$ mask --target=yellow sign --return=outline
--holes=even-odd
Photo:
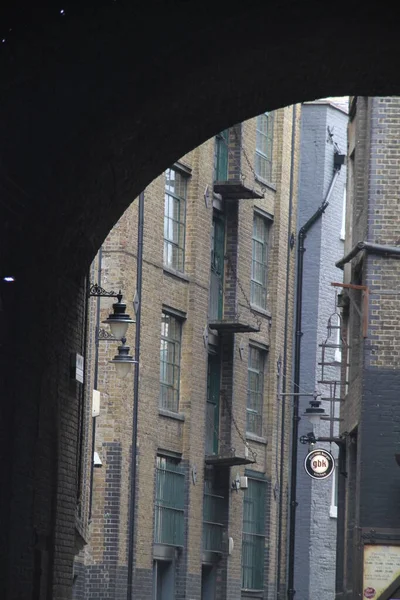
[[[400,545],[364,545],[363,593],[363,599],[378,600],[381,596],[395,580],[400,574]]]

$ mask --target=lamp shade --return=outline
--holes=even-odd
[[[126,333],[129,326],[129,322],[125,321],[127,320],[121,322],[117,320],[113,320],[109,319],[111,320],[107,320],[110,326],[111,332],[113,337],[116,339],[120,340],[126,336]]]
[[[136,322],[130,318],[130,315],[125,313],[126,309],[126,304],[119,301],[113,304],[113,311],[103,323],[110,325],[111,331],[114,338],[119,339],[124,338],[128,328],[129,324]]]
[[[305,411],[302,416],[307,418],[313,426],[318,424],[322,416],[326,416],[325,409],[320,407],[321,402],[317,400],[312,400],[309,407]]]
[[[137,363],[129,353],[130,347],[125,344],[126,339],[122,338],[122,344],[118,348],[118,354],[109,362],[115,364],[117,374],[118,378],[124,378],[130,372],[132,365]]]
[[[131,370],[132,364],[133,363],[121,361],[119,362],[114,362],[115,365],[117,376],[120,380],[121,379],[125,378]]]

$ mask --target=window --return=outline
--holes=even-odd
[[[263,590],[264,568],[265,526],[266,481],[248,478],[248,489],[245,490],[244,495],[243,529],[242,550],[242,588],[249,590]]]
[[[222,319],[223,311],[224,269],[225,239],[225,220],[217,214],[214,214],[212,224],[211,257],[210,291],[209,302],[209,314],[210,320],[218,320]]]
[[[248,373],[247,406],[246,431],[261,436],[262,434],[262,416],[263,394],[264,367],[265,357],[265,353],[257,348],[249,346]]]
[[[215,181],[228,181],[228,157],[229,135],[229,129],[227,129],[218,134],[215,139],[215,147],[214,170],[214,175]]]
[[[341,226],[340,239],[344,241],[345,240],[346,230],[346,187],[345,185],[343,194],[342,211],[342,222]]]
[[[186,209],[187,183],[187,178],[180,171],[170,168],[165,173],[165,197],[164,220],[164,265],[178,271],[183,272],[184,268],[185,248],[185,231]]]
[[[273,136],[273,115],[270,113],[265,113],[258,116],[256,123],[256,146],[255,169],[256,175],[266,181],[271,181],[272,177],[272,158]]]
[[[221,368],[221,359],[217,348],[210,344],[209,349],[207,383],[206,423],[206,432],[205,449],[207,455],[218,454],[219,446],[219,428],[220,406],[220,390]]]
[[[162,316],[161,331],[160,356],[160,407],[178,413],[179,405],[180,361],[181,355],[181,339],[182,325],[181,321],[167,312],[163,312]]]
[[[334,362],[339,364],[340,365],[342,361],[342,346],[343,344],[341,328],[342,329],[341,319],[339,315],[337,315],[337,323],[335,331],[336,333],[334,343],[337,347],[335,348],[334,357]]]
[[[336,463],[335,468],[332,475],[332,490],[331,494],[330,515],[331,518],[337,518],[338,510],[338,483],[337,460]]]
[[[251,303],[260,308],[265,309],[267,296],[267,270],[268,248],[270,221],[257,213],[254,215],[253,226],[252,249],[251,291]]]
[[[204,480],[203,520],[203,550],[211,552],[222,553],[223,547],[224,515],[225,499],[217,485],[217,479],[214,470],[206,468]]]
[[[155,543],[177,546],[183,546],[184,540],[184,473],[180,463],[179,459],[158,455],[156,469],[156,487],[155,510]]]

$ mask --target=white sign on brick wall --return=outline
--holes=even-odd
[[[84,357],[77,353],[71,354],[71,378],[81,383],[85,382],[84,381]]]

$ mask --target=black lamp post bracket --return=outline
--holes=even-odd
[[[108,291],[106,290],[99,285],[95,283],[90,286],[89,291],[89,297],[112,297],[117,298],[119,303],[121,303],[123,295],[122,294],[120,289],[118,293],[117,294],[114,290]]]

